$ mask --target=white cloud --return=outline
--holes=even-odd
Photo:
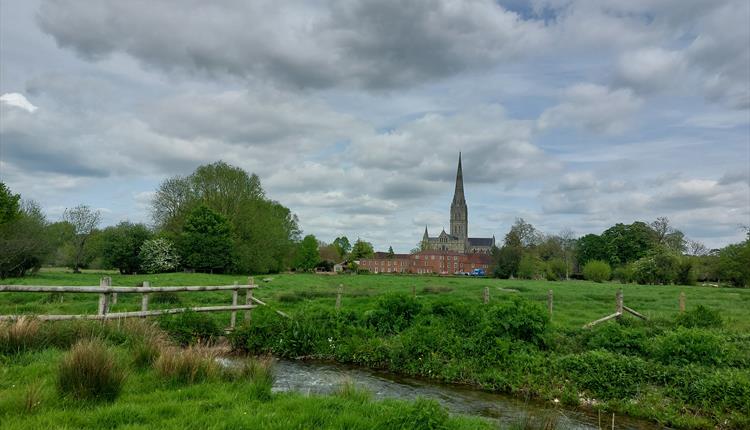
[[[30,102],[26,98],[23,94],[17,93],[7,93],[0,96],[0,102],[8,106],[16,107],[24,110],[28,112],[33,113],[39,108]]]

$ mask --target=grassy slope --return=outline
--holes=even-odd
[[[0,365],[0,429],[60,429],[65,428],[88,429],[111,428],[146,429],[310,429],[317,428],[354,429],[389,428],[405,417],[418,416],[424,412],[413,402],[391,401],[369,401],[356,396],[306,396],[290,393],[276,394],[268,401],[255,400],[246,383],[209,382],[188,386],[173,385],[163,382],[151,371],[130,370],[123,393],[115,402],[99,404],[78,403],[60,398],[55,389],[55,369],[63,353],[52,348],[43,351],[10,358],[8,363]],[[485,420],[466,417],[452,417],[446,423],[450,429],[473,429],[492,428]],[[34,403],[39,403],[30,411],[26,410],[25,403],[30,386],[39,388]],[[127,362],[127,350],[120,348],[118,352],[122,363]],[[435,412],[429,406],[426,411]]]
[[[384,292],[412,293],[412,286],[425,302],[447,296],[481,305],[482,293],[485,286],[489,287],[492,302],[501,301],[517,294],[540,303],[546,303],[547,291],[551,289],[554,293],[554,324],[562,328],[578,328],[586,323],[612,313],[614,309],[614,296],[618,288],[623,288],[626,305],[650,317],[661,318],[671,317],[678,313],[679,293],[685,291],[688,309],[700,304],[717,309],[721,309],[729,330],[740,332],[750,330],[750,314],[746,310],[750,305],[750,290],[691,286],[658,286],[624,285],[613,283],[597,284],[585,281],[560,282],[411,276],[363,275],[356,276],[290,275],[257,276],[255,281],[263,287],[254,294],[281,310],[293,313],[301,303],[311,301],[333,305],[338,284],[344,284],[343,306],[348,309],[363,311],[373,306],[373,297]],[[48,270],[32,277],[4,280],[5,284],[50,285],[98,285],[100,276],[112,276],[114,286],[133,286],[145,280],[150,281],[152,286],[201,285],[229,285],[235,281],[246,282],[246,278],[241,276],[197,274],[122,275],[109,273],[94,273],[74,274]],[[25,313],[96,313],[97,299],[96,295],[66,294],[62,302],[44,294],[0,293],[0,314]],[[183,294],[183,303],[187,305],[212,304],[229,304],[231,292]],[[137,310],[140,306],[140,295],[121,295],[118,304],[112,310]],[[424,287],[448,287],[450,291],[434,294],[425,291]],[[270,278],[270,282],[261,281]]]

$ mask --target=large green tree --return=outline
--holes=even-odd
[[[298,247],[295,266],[303,271],[312,271],[320,261],[320,255],[318,249],[318,242],[314,235],[308,235],[303,238]]]
[[[300,235],[297,217],[281,204],[267,198],[256,175],[251,175],[241,169],[220,161],[199,167],[194,173],[186,177],[175,177],[165,180],[158,189],[152,203],[152,213],[157,229],[167,237],[177,239],[180,235],[188,214],[195,208],[202,205],[224,216],[232,226],[231,235],[234,250],[233,254],[232,269],[239,272],[270,272],[283,270],[292,264],[291,258]]]
[[[70,241],[71,252],[69,265],[75,273],[80,273],[80,268],[83,267],[86,260],[86,245],[91,238],[101,221],[101,212],[86,205],[81,204],[73,208],[66,209],[63,215],[63,221],[68,223],[72,226],[74,233]]]
[[[4,224],[17,218],[20,214],[20,195],[12,193],[8,187],[4,183],[0,182],[0,225]]]
[[[46,232],[46,221],[40,207],[32,202],[26,202],[17,206],[13,203],[10,204],[15,207],[5,212],[6,217],[4,222],[0,224],[0,278],[24,276],[27,272],[39,270],[48,253],[50,248]]]
[[[142,244],[151,238],[152,234],[148,228],[142,224],[136,224],[125,221],[115,226],[108,227],[103,230],[101,239],[102,241],[101,251],[103,260],[106,266],[117,268],[121,274],[131,274],[139,270],[141,263],[139,255]]]
[[[342,259],[351,251],[352,246],[349,240],[346,236],[341,236],[334,239],[333,243],[338,253],[339,258]]]
[[[613,266],[620,266],[637,260],[645,256],[658,245],[655,239],[655,234],[652,228],[644,222],[636,221],[629,225],[619,223],[603,232],[601,236],[606,245],[609,263]]]
[[[357,239],[352,247],[350,255],[350,260],[358,260],[364,258],[371,258],[374,254],[374,250],[373,245],[369,242],[364,241],[360,239]]]
[[[210,272],[227,270],[230,266],[232,259],[232,241],[230,236],[231,226],[225,217],[205,206],[199,206],[192,210],[185,220],[183,230],[180,237],[179,244],[181,259],[186,267],[196,270]]]

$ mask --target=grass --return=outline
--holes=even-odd
[[[71,350],[65,354],[59,365],[57,384],[60,393],[78,400],[105,401],[114,401],[119,394],[125,381],[125,373],[112,352],[99,339],[84,339],[75,344]]]
[[[344,285],[342,304],[343,309],[363,312],[372,307],[373,298],[384,293],[412,294],[413,286],[424,303],[450,297],[462,302],[480,305],[484,287],[490,287],[490,303],[504,302],[514,296],[520,296],[546,306],[547,291],[552,289],[554,296],[553,324],[561,328],[574,329],[613,312],[615,308],[615,294],[618,288],[623,288],[625,305],[651,318],[672,318],[679,313],[679,293],[686,292],[688,310],[700,304],[721,311],[729,331],[750,331],[750,314],[746,310],[750,304],[750,289],[719,288],[695,286],[659,286],[578,281],[557,282],[524,280],[505,280],[484,278],[395,275],[321,276],[312,274],[256,276],[254,281],[262,287],[254,295],[289,314],[308,303],[334,304],[339,283]],[[75,274],[58,271],[43,271],[36,275],[18,279],[6,279],[3,284],[96,286],[101,276],[112,276],[113,286],[135,286],[147,280],[154,286],[209,285],[231,285],[234,281],[247,282],[244,276],[177,273],[146,275],[121,275],[109,272],[90,272]],[[66,293],[63,300],[49,300],[46,294],[0,293],[0,314],[79,313],[96,313],[97,295]],[[231,303],[231,292],[203,292],[199,293],[175,293],[179,298],[179,306],[192,306]],[[117,305],[112,306],[112,311],[140,310],[140,294],[119,294]],[[166,303],[152,303],[154,309],[171,307],[175,300],[172,296]],[[228,324],[228,314],[223,314],[222,323]]]
[[[284,340],[289,356],[311,355],[443,380],[474,384],[487,389],[550,400],[557,397],[572,406],[596,392],[612,400],[598,403],[599,407],[686,428],[705,428],[747,424],[748,370],[750,363],[750,312],[750,290],[693,286],[654,286],[580,281],[558,282],[490,279],[484,278],[380,275],[339,276],[291,275],[256,276],[255,296],[295,318],[286,327],[275,326],[282,320],[273,313],[257,309],[252,321],[263,346]],[[141,413],[143,422],[123,422],[137,429],[153,420],[168,429],[181,423],[190,426],[234,423],[232,414],[249,414],[267,428],[307,427],[299,423],[319,423],[322,428],[366,428],[396,426],[394,411],[409,417],[409,425],[422,422],[419,417],[443,416],[429,405],[369,401],[353,387],[344,387],[339,395],[313,399],[331,409],[309,407],[310,399],[294,395],[269,395],[268,382],[242,383],[257,370],[244,370],[228,377],[190,377],[192,371],[171,373],[159,367],[177,366],[182,350],[173,350],[166,359],[161,339],[138,343],[108,326],[95,330],[61,324],[56,330],[44,329],[44,342],[21,347],[0,332],[0,349],[12,367],[31,380],[39,380],[30,375],[43,370],[57,349],[67,347],[76,336],[92,336],[103,333],[138,371],[128,380],[116,404],[96,406],[102,416],[143,406],[140,399],[149,398],[157,385],[165,400],[129,416],[135,420]],[[539,349],[529,341],[476,346],[477,355],[493,348],[502,354],[490,360],[465,354],[455,349],[470,338],[450,334],[455,321],[434,313],[446,300],[473,310],[498,309],[519,297],[546,309],[548,290],[554,292],[554,309],[549,330],[550,347]],[[123,275],[108,273],[76,274],[45,270],[36,276],[3,281],[7,284],[50,285],[97,285],[100,276],[111,276],[115,286],[135,286],[147,280],[154,286],[223,285],[247,281],[243,276],[197,274]],[[50,299],[46,294],[0,293],[0,314],[35,313],[96,313],[97,295],[72,293]],[[49,391],[49,383],[31,394],[6,387],[0,377],[0,422],[13,401],[22,410],[29,409],[22,404],[33,404],[33,414],[62,416],[63,427],[86,427],[94,424],[69,417]],[[415,291],[423,313],[415,320],[370,329],[367,322],[385,318],[377,308],[381,296],[396,293],[411,297]],[[628,316],[622,324],[608,323],[591,330],[582,330],[584,324],[614,312],[617,289],[623,288],[625,304],[650,318],[647,324]],[[679,293],[686,293],[688,312],[704,322],[699,306],[720,310],[723,325],[683,330],[673,328],[676,323],[694,327],[686,318],[679,318]],[[227,412],[227,421],[221,420],[222,414],[206,414],[218,422],[184,419],[191,411],[152,416],[161,404],[166,412],[176,397],[182,401],[189,391],[199,398],[187,398],[185,408],[203,407]],[[232,292],[176,293],[180,306],[229,304]],[[311,309],[333,311],[339,284],[343,284],[342,308],[337,319],[315,319]],[[137,310],[140,306],[140,294],[121,294],[113,310]],[[695,357],[693,344],[707,339],[721,347]],[[228,325],[229,313],[209,315],[220,328]],[[208,404],[194,391],[195,381],[201,381]],[[245,397],[259,403],[250,411],[239,405]],[[341,419],[333,410],[351,407],[352,413]],[[188,315],[192,327],[213,327]],[[490,305],[481,304],[485,286],[490,290]],[[153,304],[155,308],[173,307],[172,300]],[[34,428],[23,419],[18,419],[19,428]],[[526,329],[522,326],[501,328],[506,332]],[[189,329],[190,339],[200,339],[196,330]],[[530,426],[543,428],[553,424],[542,422]],[[215,404],[228,397],[233,405]],[[180,382],[164,386],[164,379]],[[334,339],[321,330],[333,330]],[[42,428],[45,422],[30,420]]]

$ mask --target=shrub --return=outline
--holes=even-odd
[[[385,334],[394,334],[399,332],[408,327],[416,316],[421,310],[422,306],[414,297],[402,294],[387,294],[378,300],[376,309],[366,314],[366,321],[368,325],[374,328],[379,332]]]
[[[719,311],[708,308],[702,305],[699,305],[692,310],[682,313],[677,316],[675,321],[677,325],[690,328],[698,327],[707,328],[719,328],[723,326],[723,321]]]
[[[179,314],[166,316],[159,319],[159,324],[170,336],[174,341],[184,346],[200,343],[211,343],[223,334],[223,331],[217,322],[208,315],[190,311]]]
[[[167,239],[161,238],[147,240],[141,245],[139,256],[142,270],[147,273],[157,273],[173,271],[177,269],[180,263],[177,251],[173,243]]]
[[[518,277],[524,279],[534,279],[538,278],[543,271],[542,262],[536,257],[529,255],[524,255],[521,259],[518,266]]]
[[[665,364],[683,365],[693,363],[708,365],[720,365],[725,364],[730,355],[724,339],[719,335],[704,329],[692,328],[680,328],[655,338],[647,345],[648,353],[652,358]]]
[[[192,346],[182,349],[173,347],[169,347],[162,350],[154,365],[157,374],[163,378],[175,383],[189,384],[201,382],[211,379],[219,375],[219,366],[216,360],[216,353],[212,350],[206,347],[200,346]]]
[[[612,277],[621,283],[625,284],[634,282],[635,279],[634,274],[634,269],[632,264],[626,264],[628,265],[621,266],[614,269],[612,273]]]
[[[43,347],[46,343],[41,329],[41,324],[37,319],[21,317],[14,322],[6,323],[0,323],[0,354],[18,354],[30,350],[37,349]]]
[[[531,343],[537,346],[544,346],[546,342],[547,330],[549,323],[549,317],[546,311],[539,305],[522,298],[515,297],[510,301],[496,305],[488,311],[485,324],[485,330],[495,337],[505,337]]]
[[[585,341],[586,348],[591,350],[600,349],[605,349],[612,352],[631,355],[634,354],[642,354],[645,350],[645,344],[648,337],[647,331],[642,328],[631,327],[627,327],[617,322],[612,323],[610,322],[596,327],[587,333],[587,337]]]
[[[120,394],[125,378],[125,373],[118,364],[113,353],[107,349],[101,340],[96,339],[78,341],[73,347],[63,358],[59,367],[57,384],[60,393],[78,400],[95,400],[112,401]]]
[[[600,260],[592,260],[587,262],[583,269],[583,274],[585,279],[600,283],[604,281],[609,280],[611,275],[611,269],[608,263]]]
[[[563,259],[559,258],[553,258],[546,263],[545,272],[545,276],[547,280],[552,281],[564,280],[568,273],[569,269],[567,263]]]
[[[559,369],[579,387],[589,391],[596,398],[604,400],[630,398],[640,391],[640,387],[647,379],[647,362],[637,357],[626,357],[606,351],[597,350],[565,356],[559,359],[558,364]]]

